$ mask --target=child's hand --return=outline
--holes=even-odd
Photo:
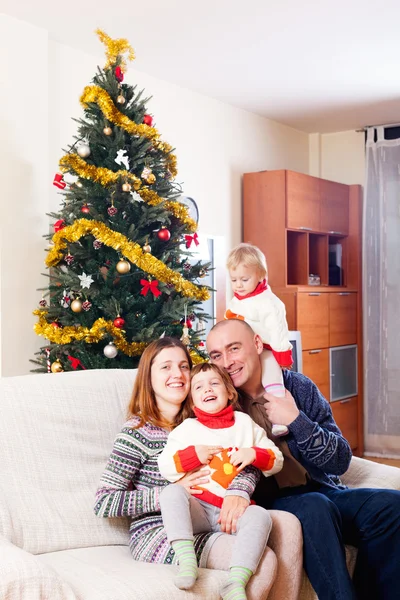
[[[237,467],[238,473],[242,470],[247,466],[252,464],[256,458],[256,451],[252,448],[240,448],[240,449],[232,453],[230,460],[231,464]]]
[[[208,464],[211,460],[215,454],[217,454],[224,449],[220,446],[195,445],[195,450],[199,460],[203,464]]]

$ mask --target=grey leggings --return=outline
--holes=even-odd
[[[179,540],[193,540],[193,534],[211,531],[220,532],[220,526],[217,522],[220,513],[220,509],[193,496],[181,485],[173,484],[163,488],[160,497],[160,503],[162,516],[169,543]],[[271,517],[266,510],[258,506],[250,505],[237,523],[236,543],[233,550],[230,567],[239,566],[247,568],[254,573],[265,550],[272,525]]]

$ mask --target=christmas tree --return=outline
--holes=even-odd
[[[178,200],[183,191],[174,180],[177,174],[176,159],[171,146],[162,140],[146,107],[148,100],[136,87],[123,83],[126,66],[125,54],[130,61],[135,55],[126,39],[112,39],[99,29],[97,34],[106,47],[107,62],[84,90],[81,99],[85,117],[78,120],[78,132],[73,143],[60,161],[60,171],[52,183],[62,190],[62,205],[59,213],[52,213],[54,232],[47,237],[51,240],[46,260],[49,282],[34,314],[38,316],[35,332],[49,341],[35,356],[36,372],[57,372],[78,369],[109,368],[131,368],[136,366],[143,350],[151,341],[163,335],[178,337],[187,344],[195,363],[205,358],[201,336],[206,315],[200,304],[209,297],[209,288],[200,284],[210,265],[192,259],[192,251],[198,243],[197,224],[190,216],[186,205]]]

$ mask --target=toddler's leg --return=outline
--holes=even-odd
[[[247,600],[245,588],[251,577],[257,569],[259,562],[265,551],[272,525],[272,521],[268,512],[264,509],[254,505],[248,507],[238,522],[236,538],[231,560],[230,573],[227,581],[221,591],[222,600]]]
[[[175,585],[180,589],[190,589],[194,584],[198,575],[197,561],[194,548],[193,537],[194,532],[208,531],[210,527],[209,523],[205,515],[201,504],[180,485],[176,484],[171,484],[163,489],[160,496],[160,504],[164,527],[166,531],[168,540],[172,547],[176,555],[179,562],[179,571],[174,581]]]
[[[275,396],[282,397],[285,395],[285,389],[283,381],[282,369],[277,362],[271,350],[264,350],[261,355],[262,371],[262,383],[265,390]],[[284,425],[274,424],[272,427],[272,434],[276,436],[282,436],[288,434],[288,428]]]

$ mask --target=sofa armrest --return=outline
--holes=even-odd
[[[372,488],[378,488],[395,489],[400,490],[400,469],[398,468],[355,457],[353,456],[349,469],[341,478],[344,484],[351,488],[367,487]]]
[[[67,583],[61,580],[59,576],[50,568],[44,564],[35,556],[27,552],[16,546],[6,539],[0,537],[0,598],[7,598],[7,600],[41,600],[44,598],[51,598],[51,600],[79,600]]]

